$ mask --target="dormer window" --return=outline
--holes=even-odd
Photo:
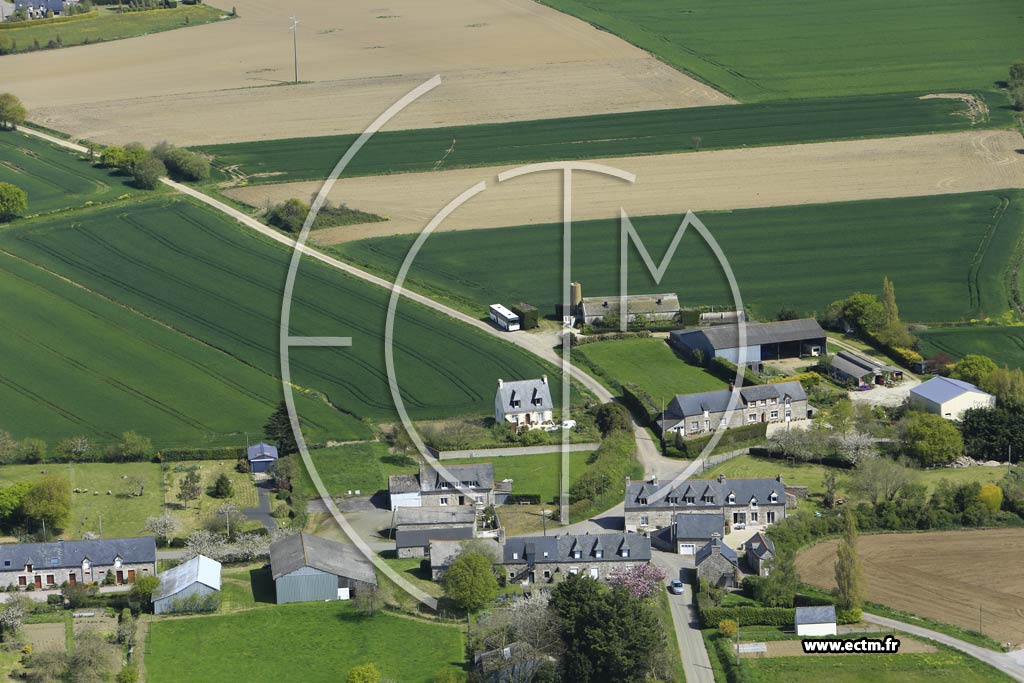
[[[773,503],[777,502],[777,493],[773,491],[770,495],[769,499],[771,503]]]
[[[683,500],[687,505],[691,505],[695,503],[695,497],[693,496],[685,496]]]
[[[514,560],[518,560],[518,554],[517,552],[513,552],[512,555],[512,559]]]
[[[669,497],[668,496],[667,501],[669,505],[676,505],[677,501],[677,498],[673,497]]]
[[[603,557],[603,551],[602,549],[598,549],[596,550],[595,551],[595,557],[599,559]]]
[[[119,570],[122,566],[122,560],[120,557],[116,557],[114,561],[114,567]]]
[[[629,548],[627,547],[623,547],[622,550],[621,555],[624,559],[629,557]]]
[[[548,550],[543,552],[543,557],[546,558],[549,556]]]
[[[26,572],[33,572],[33,564],[29,563],[30,564],[26,564],[25,569]]]
[[[87,559],[83,559],[82,563],[82,567],[83,571],[89,571],[90,569],[90,561]]]
[[[641,505],[647,505],[649,500],[645,497],[638,499],[638,503]]]
[[[582,554],[580,550],[573,550],[572,555],[573,559],[581,559]]]
[[[751,499],[750,504],[751,507],[757,507],[758,502],[756,498],[756,497]]]
[[[728,503],[730,504],[734,504],[735,502],[735,495],[731,492],[728,497]]]

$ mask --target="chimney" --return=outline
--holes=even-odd
[[[783,476],[780,472],[776,477],[776,481],[780,483],[783,483]]]
[[[720,555],[721,553],[721,548],[719,543],[715,542],[713,543],[712,544],[712,552],[711,550],[712,555]]]
[[[503,379],[499,378],[498,381],[498,386],[499,388],[503,387]]]
[[[718,475],[718,482],[720,483],[724,483],[726,479],[726,478],[723,472]]]
[[[629,475],[628,474],[625,478],[625,482],[627,487],[628,487],[631,481],[631,479]]]
[[[658,476],[655,474],[651,479],[650,483],[653,485],[658,485]]]
[[[545,385],[549,384],[548,383],[548,378],[546,374],[542,376],[542,380]]]

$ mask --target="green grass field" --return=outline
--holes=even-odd
[[[284,282],[290,251],[243,229],[224,216],[183,199],[159,199],[135,206],[130,214],[108,208],[77,213],[73,227],[65,220],[27,221],[0,234],[0,247],[135,311],[131,330],[143,324],[142,316],[178,331],[198,345],[224,352],[224,362],[234,360],[274,378],[279,372],[279,324]],[[391,419],[395,415],[383,361],[383,338],[388,292],[306,259],[299,271],[292,308],[292,335],[350,335],[352,348],[304,348],[291,351],[292,383],[322,391],[347,418],[330,425],[336,439],[364,439],[368,429],[354,418]],[[409,414],[415,419],[492,413],[496,380],[556,374],[533,356],[412,303],[399,305],[394,344],[397,377]],[[22,404],[16,413],[29,416],[35,405],[70,403],[68,391],[89,404],[74,407],[121,429],[137,428],[111,406],[97,403],[87,387],[107,379],[102,365],[138,365],[137,383],[119,389],[133,399],[205,403],[205,408],[190,408],[194,429],[237,409],[234,402],[252,395],[234,386],[218,399],[189,384],[187,376],[175,376],[161,353],[151,349],[145,358],[121,353],[116,342],[104,349],[94,339],[75,340],[75,344],[97,345],[75,363],[49,368],[47,359],[64,351],[53,340],[68,337],[63,316],[37,321],[45,330],[14,342],[10,334],[4,341],[12,347],[3,370],[22,377],[20,384],[7,387],[7,394]],[[68,428],[69,415],[56,409],[51,421],[36,417],[32,434],[41,436]],[[47,297],[32,291],[23,295],[21,310],[5,306],[7,315],[33,315],[34,300]],[[160,368],[171,384],[158,391],[148,377]],[[234,420],[236,432],[251,428],[253,421]],[[271,408],[267,404],[253,418],[264,421]],[[157,416],[164,406],[151,405],[150,413]],[[9,427],[29,432],[12,419]],[[40,390],[42,380],[50,384],[49,391]]]
[[[741,455],[727,461],[703,473],[696,474],[695,478],[715,478],[720,474],[724,474],[729,478],[763,478],[774,477],[781,473],[786,484],[797,486],[807,486],[811,494],[824,492],[823,477],[830,470],[841,476],[849,474],[848,470],[827,467],[819,464],[809,463],[792,464],[783,460],[745,455]],[[1006,473],[1006,469],[999,467],[972,467],[968,468],[949,468],[915,471],[915,478],[931,491],[941,480],[949,480],[958,484],[973,482],[984,483],[998,483]]]
[[[153,463],[89,463],[69,465],[52,464],[6,465],[0,468],[0,487],[23,481],[37,481],[43,471],[68,477],[72,488],[88,489],[88,493],[72,493],[71,517],[65,532],[66,537],[78,539],[86,532],[99,533],[101,524],[103,537],[135,536],[144,535],[143,526],[147,517],[160,515],[162,503],[160,465]],[[138,497],[128,495],[130,478],[140,478],[145,484],[143,495]]]
[[[926,653],[814,656],[768,657],[747,658],[743,663],[744,680],[753,683],[774,683],[785,680],[794,683],[816,683],[824,679],[834,683],[859,683],[865,681],[897,681],[909,683],[932,683],[936,681],[955,681],[967,683],[1002,683],[1011,679],[993,668],[973,658],[950,649],[942,648],[938,652]]]
[[[727,388],[727,384],[704,371],[683,361],[674,353],[665,340],[650,338],[598,342],[577,347],[572,350],[574,356],[582,356],[584,365],[595,372],[613,391],[620,392],[623,383],[636,383],[655,399],[669,401],[677,394],[696,393]]]
[[[744,101],[915,91],[945,92],[988,87],[1007,77],[1008,64],[1021,56],[1019,36],[1024,28],[1024,16],[1015,0],[979,0],[967,4],[956,0],[911,0],[895,3],[884,0],[822,0],[812,3],[784,0],[766,3],[749,0],[651,0],[641,3],[624,3],[617,0],[541,0],[545,4],[588,21],[648,51],[675,68],[686,71]]]
[[[927,358],[939,352],[947,352],[955,358],[960,358],[972,352],[989,356],[1000,365],[1019,368],[1024,368],[1024,327],[983,326],[936,328],[916,332],[921,341],[921,352]]]
[[[362,443],[315,450],[310,453],[313,462],[328,491],[335,496],[345,496],[350,491],[360,490],[362,495],[370,495],[377,491],[386,489],[388,475],[419,472],[415,460],[399,455],[390,454],[385,443]],[[444,464],[450,466],[480,463],[493,463],[496,480],[514,479],[513,493],[539,494],[544,502],[554,501],[558,496],[561,453],[554,452],[534,455],[444,460]],[[570,481],[582,474],[591,452],[575,452],[570,454]],[[302,486],[308,486],[308,496],[316,496],[310,481],[303,481]]]
[[[9,333],[0,336],[0,404],[4,405],[0,426],[18,438],[35,437],[46,439],[52,448],[59,439],[80,433],[89,436],[97,449],[116,442],[123,431],[133,430],[152,438],[157,448],[244,445],[244,433],[257,434],[283,392],[275,369],[263,371],[131,309],[119,305],[5,253],[0,253],[0,296],[4,301],[0,317]],[[298,393],[299,412],[312,441],[328,438],[360,438],[367,429],[351,416],[331,409],[324,401]]]
[[[16,185],[28,194],[29,206],[26,215],[42,214],[74,207],[82,207],[87,202],[106,202],[124,194],[138,195],[139,191],[129,185],[129,178],[113,175],[108,171],[93,167],[88,161],[39,139],[16,131],[0,130],[0,181]]]
[[[977,126],[1010,126],[1013,121],[1004,94],[977,92],[989,103],[989,121],[974,124],[964,115],[965,104],[951,99],[920,99],[918,95],[898,94],[762,103],[740,106],[718,106],[608,114],[543,120],[380,132],[375,135],[345,169],[346,177],[490,165],[694,151],[694,136],[700,136],[700,150],[737,147],[790,144],[826,140],[915,134],[966,129]],[[195,148],[215,157],[215,167],[234,166],[253,183],[324,179],[357,135],[340,135],[221,144]]]
[[[432,623],[379,611],[374,617],[359,617],[350,602],[284,605],[250,610],[234,614],[182,619],[155,620],[150,626],[145,655],[146,680],[152,683],[170,683],[185,680],[195,683],[221,683],[225,681],[245,681],[249,683],[275,683],[296,678],[297,672],[303,683],[335,683],[344,679],[350,669],[361,664],[376,663],[385,678],[406,683],[429,683],[440,670],[461,668],[464,657],[464,638],[460,627]]]
[[[880,292],[884,275],[894,280],[902,319],[910,321],[948,321],[1000,315],[1011,307],[1004,274],[1013,261],[1024,222],[1024,192],[1009,191],[702,213],[699,217],[719,242],[736,275],[745,305],[758,318],[772,318],[785,305],[806,313],[822,310],[831,302],[858,291]],[[561,298],[561,225],[538,225],[436,234],[425,243],[408,275],[411,284],[429,294],[442,293],[472,310],[483,311],[492,301],[527,301],[549,316]],[[677,292],[683,305],[731,304],[731,296],[718,262],[696,231],[687,231],[660,285],[655,283],[634,250],[630,254],[629,292]],[[582,283],[585,297],[618,294],[619,220],[574,223],[573,278]],[[414,237],[402,236],[354,241],[334,248],[343,258],[389,276],[396,272]],[[680,222],[680,216],[652,216],[631,219],[653,257],[660,261]],[[502,259],[480,258],[488,253],[502,253]]]
[[[176,8],[152,10],[119,14],[112,8],[99,7],[97,15],[53,24],[34,24],[30,21],[16,27],[5,26],[0,32],[0,46],[9,51],[25,51],[34,49],[35,41],[44,49],[50,41],[59,38],[65,48],[89,42],[93,43],[127,38],[208,23],[221,19],[226,13],[214,7],[199,4],[190,6],[180,5]]]

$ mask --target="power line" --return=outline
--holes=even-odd
[[[294,68],[294,82],[298,83],[297,49],[297,27],[299,24],[299,20],[294,16],[290,17],[292,23],[289,30],[291,30],[293,34],[293,46]]]

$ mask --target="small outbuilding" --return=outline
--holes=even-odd
[[[994,396],[983,391],[971,383],[946,377],[935,377],[911,389],[910,394],[910,405],[916,409],[935,414],[951,420],[959,420],[965,411],[974,408],[995,408],[996,400]]]
[[[833,636],[837,634],[836,610],[834,605],[806,607],[796,607],[794,624],[797,636]]]
[[[301,532],[273,543],[270,548],[271,570],[275,586],[277,604],[309,601],[348,600],[355,592],[375,588],[377,583],[372,563],[355,547]]]
[[[682,513],[676,514],[672,528],[673,544],[676,554],[692,556],[696,555],[698,549],[702,547],[712,540],[724,538],[725,534],[725,520],[722,514],[716,513]]]
[[[201,554],[159,574],[160,584],[151,597],[156,614],[172,613],[176,611],[175,603],[191,597],[205,598],[219,592],[221,588],[221,563]]]
[[[775,545],[764,533],[759,531],[746,541],[743,545],[745,553],[744,557],[747,565],[754,573],[760,576],[768,576],[771,562],[775,557]]]
[[[247,448],[247,457],[251,472],[256,473],[263,473],[268,471],[271,467],[279,458],[278,450],[275,446],[263,442]]]
[[[706,582],[713,587],[735,587],[738,582],[738,557],[735,551],[719,539],[713,539],[700,549],[695,556],[695,565],[697,578]]]

